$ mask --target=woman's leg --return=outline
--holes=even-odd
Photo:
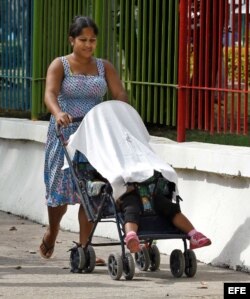
[[[41,256],[45,258],[49,258],[53,255],[54,247],[56,240],[60,227],[60,223],[63,216],[66,213],[67,209],[67,205],[61,205],[63,206],[52,207],[48,207],[48,215],[49,225],[46,232],[45,233],[42,242],[40,246],[40,252]]]
[[[83,246],[85,246],[88,240],[90,234],[93,227],[93,224],[90,222],[89,222],[87,218],[84,210],[82,205],[80,205],[78,214],[79,226],[80,233],[79,236],[79,243]]]
[[[86,244],[93,227],[93,223],[89,222],[87,218],[84,210],[82,205],[80,205],[78,214],[79,226],[80,233],[79,234],[79,243],[84,247]],[[96,257],[96,265],[99,266],[105,266],[106,264],[104,260],[98,257]]]

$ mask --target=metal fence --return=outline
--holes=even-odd
[[[7,1],[1,0],[0,9],[0,111],[11,112],[12,110],[25,112],[30,110],[31,102],[31,54],[32,44],[31,40],[32,24],[32,0],[17,0]]]
[[[29,112],[31,119],[37,119],[47,112],[43,102],[46,72],[49,63],[56,57],[70,52],[67,34],[69,25],[76,14],[87,15],[94,17],[100,30],[96,55],[111,60],[118,70],[128,92],[131,103],[137,110],[145,122],[177,127],[178,141],[185,141],[185,129],[196,129],[210,132],[247,134],[248,130],[249,107],[248,103],[249,91],[249,0],[87,0],[0,0],[0,114],[9,115],[14,111],[25,115]]]
[[[180,24],[181,22],[179,57],[180,58],[179,69],[178,141],[185,141],[185,129],[196,129],[208,131],[212,134],[215,132],[222,133],[231,132],[229,133],[248,134],[249,110],[249,92],[250,78],[249,57],[250,11],[249,0],[238,1],[234,0],[229,1],[225,0],[212,1],[206,0],[180,0]]]
[[[96,21],[100,30],[96,55],[110,60],[115,64],[129,93],[131,104],[138,110],[145,122],[150,122],[176,126],[177,91],[176,93],[177,79],[178,29],[178,0],[163,1],[159,0],[78,0],[0,0],[5,4],[1,8],[1,16],[1,31],[6,33],[0,37],[1,49],[1,84],[0,109],[5,111],[14,110],[26,111],[30,109],[32,118],[36,119],[46,111],[43,101],[46,70],[50,62],[57,56],[67,54],[70,50],[67,40],[68,26],[75,15],[79,14],[92,16]],[[21,100],[17,92],[13,98],[12,93],[16,93],[8,83],[23,79],[28,88]],[[10,42],[11,29],[10,20],[15,18],[19,19],[15,23],[15,35]],[[19,24],[23,18],[28,29],[24,33]],[[18,64],[9,66],[14,61],[14,57],[18,57]],[[26,105],[16,105],[20,101],[25,101]],[[22,85],[19,90],[26,90]],[[25,57],[17,52],[25,53]]]
[[[71,23],[74,16],[80,14],[87,15],[91,14],[93,1],[63,0],[33,0],[33,21],[32,64],[32,95],[31,99],[32,103],[31,118],[36,119],[42,114],[46,112],[46,109],[43,102],[44,96],[46,71],[50,63],[54,58],[67,54],[71,51],[69,42],[68,41],[68,32],[69,24]]]
[[[176,126],[176,118],[177,94],[176,90],[177,84],[178,39],[178,7],[179,1],[139,1],[121,1],[119,21],[119,59],[120,69],[124,64],[124,80],[130,93],[130,98],[132,103],[141,115],[144,121],[149,122]]]

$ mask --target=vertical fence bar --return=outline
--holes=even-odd
[[[149,33],[149,38],[148,43],[149,41],[148,56],[148,76],[147,78],[148,82],[152,82],[153,75],[152,77],[153,69],[153,51],[155,46],[153,38],[153,34],[154,16],[154,0],[149,0],[149,21],[148,19],[149,25],[149,30],[148,35]],[[148,86],[147,93],[148,96],[147,101],[147,120],[148,122],[152,121],[152,104],[154,100],[153,98],[152,100],[152,87],[150,86]]]
[[[218,50],[218,70],[217,75],[218,85],[216,85],[220,88],[223,88],[222,79],[222,73],[223,75],[222,68],[222,62],[223,64],[222,57],[222,52],[223,48],[222,39],[223,35],[224,17],[224,7],[223,2],[224,1],[220,0],[219,5],[219,30]],[[221,131],[221,114],[222,98],[221,93],[219,90],[217,93],[217,132],[220,133]]]
[[[202,0],[200,2],[200,12],[199,25],[200,23],[199,29],[200,27],[199,34],[199,73],[198,78],[199,86],[203,86],[204,82],[203,77],[204,79],[204,52],[205,48],[204,44],[205,26],[205,2]],[[203,127],[203,117],[204,119],[203,113],[204,105],[203,101],[204,97],[204,91],[200,89],[198,92],[198,129],[202,129]]]
[[[119,41],[118,48],[119,58],[118,67],[120,74],[121,77],[124,78],[123,75],[123,39],[124,21],[124,10],[122,9],[124,5],[124,0],[120,0],[119,13],[120,17],[119,18],[119,38],[118,43]],[[131,99],[132,101],[132,98]]]
[[[102,22],[102,5],[100,5],[100,2],[97,0],[95,0],[94,3],[95,7],[94,16],[95,21],[98,27],[101,28]],[[98,45],[96,49],[95,54],[97,57],[101,57],[102,51],[102,42],[103,42],[102,38],[102,34],[99,33],[98,40]],[[98,1],[99,3],[99,5],[98,6]]]
[[[155,3],[155,12],[156,10],[155,17],[155,44],[158,45],[159,45],[159,33],[160,5],[159,0],[156,0]],[[154,95],[153,100],[154,98],[153,117],[153,121],[157,123],[158,115],[159,104],[158,99],[158,87],[156,86],[154,86]],[[159,82],[159,55],[157,50],[155,49],[154,68],[154,82]]]
[[[231,11],[232,17],[231,16],[232,20],[232,43],[231,62],[231,80],[232,84],[231,86],[232,90],[234,90],[235,80],[235,33],[235,11],[236,7],[235,4],[235,0],[232,0],[232,13]],[[234,122],[234,102],[235,96],[234,92],[232,92],[231,101],[231,108],[230,127],[230,132],[233,133],[234,133],[235,129]]]
[[[199,36],[197,30],[198,32],[198,0],[194,0],[193,19],[193,37],[192,35],[193,41],[193,70],[192,85],[193,87],[198,85],[198,68],[199,64],[198,59],[199,58],[198,51],[198,38]],[[196,117],[197,101],[197,91],[194,87],[191,92],[192,92],[191,103],[191,129],[195,128]]]
[[[165,1],[160,4],[162,4],[160,14],[161,16],[159,21],[161,22],[161,35],[159,47],[160,52],[159,53],[160,62],[161,67],[159,71],[160,72],[159,81],[161,83],[167,83],[167,75],[169,68],[171,71],[171,66],[168,59],[169,55],[169,51],[171,50],[171,43],[168,48],[169,34],[169,8],[166,4],[166,1]],[[158,116],[160,124],[164,124],[164,117],[166,123],[168,118],[167,101],[168,101],[166,92],[166,88],[165,86],[161,86],[158,88],[159,92],[159,99],[158,103],[159,107],[159,116]],[[169,6],[170,2],[168,2]]]
[[[177,85],[178,77],[177,79],[178,73],[178,39],[179,29],[178,25],[179,21],[179,0],[176,0],[175,3],[174,13],[175,17],[174,28],[174,60],[173,79],[173,83]],[[175,87],[173,90],[172,113],[172,126],[176,126],[176,125],[177,119],[176,121],[177,113],[177,90]]]
[[[130,22],[131,22],[130,26],[131,30],[130,39],[130,80],[133,81],[134,81],[136,77],[135,68],[136,70],[135,63],[136,51],[135,47],[136,39],[136,33],[135,14],[135,0],[132,0],[130,4],[131,18]],[[134,103],[134,84],[130,84],[130,102],[133,103]]]
[[[142,35],[142,1],[140,0],[138,0],[138,8],[137,15],[138,13],[137,20],[137,60],[136,58],[137,64],[136,77],[136,81],[140,81],[141,77],[140,78],[141,72],[141,59],[142,41],[141,37]],[[136,85],[135,108],[138,110],[136,111],[140,111],[140,86],[138,84]]]
[[[107,45],[107,54],[106,58],[109,60],[111,60],[111,54],[113,42],[112,37],[112,15],[111,4],[109,1],[106,5],[107,9],[106,15],[107,17],[105,26],[106,30],[105,30]]]
[[[17,73],[18,63],[17,65],[18,57],[16,57],[20,55],[17,55],[19,47],[18,38],[18,32],[15,32],[13,38],[11,38],[12,42],[12,52],[11,50],[12,58],[12,80],[11,78],[13,89],[12,87],[13,92],[12,97],[12,108],[15,109],[21,108],[20,104],[18,103],[17,94]],[[17,2],[15,1],[13,5],[13,9],[12,13],[13,13],[12,17],[13,27],[16,28],[17,24],[17,6],[16,8]]]
[[[31,118],[34,120],[38,118],[38,110],[39,100],[38,102],[40,88],[39,87],[39,82],[35,79],[39,78],[40,62],[41,53],[40,40],[41,36],[40,32],[41,28],[41,12],[42,10],[41,1],[37,0],[34,0],[33,21],[34,19],[33,26],[33,32],[32,37],[33,41],[32,62],[32,76],[33,80],[32,81],[32,109]]]
[[[242,22],[242,5],[241,1],[239,1],[238,6],[238,25],[237,23],[238,31],[238,48],[237,52],[238,70],[237,74],[238,73],[237,83],[238,90],[241,90],[241,48],[241,40]],[[240,134],[241,128],[241,94],[239,91],[237,94],[237,123],[236,130],[237,134]]]
[[[146,79],[147,63],[147,48],[148,26],[147,15],[148,11],[147,6],[147,1],[143,1],[143,11],[142,22],[143,26],[142,33],[142,68],[141,70],[142,74],[141,78],[142,82],[145,83]],[[140,111],[142,119],[145,121],[146,119],[146,88],[145,84],[143,84],[142,83],[141,90],[141,100],[140,98],[141,106],[141,111]]]
[[[248,132],[248,106],[249,108],[248,99],[248,95],[247,91],[249,87],[249,42],[249,24],[250,26],[249,11],[250,7],[249,6],[249,0],[246,0],[246,6],[245,33],[245,66],[244,70],[245,76],[245,81],[244,92],[245,90],[244,97],[244,126],[243,133],[246,135]]]
[[[125,56],[124,54],[125,61],[129,61],[129,38],[130,28],[128,27],[130,24],[130,16],[129,3],[130,2],[126,1],[125,6],[125,31],[124,29],[125,37],[125,46],[124,50],[125,52]],[[124,69],[125,79],[127,82],[129,79],[129,71],[127,67]]]
[[[228,56],[229,36],[229,5],[227,1],[225,1],[225,8],[224,6],[225,13],[224,40],[224,66],[225,64],[224,70],[224,74],[223,72],[224,78],[224,85],[225,89],[228,89]],[[224,133],[226,133],[228,126],[228,92],[223,92],[224,98],[223,96],[224,104]]]
[[[118,9],[117,0],[115,0],[113,4],[112,17],[112,42],[113,40],[112,46],[113,44],[112,51],[112,60],[116,68],[118,67],[117,62],[117,28],[117,17]]]
[[[218,38],[218,14],[217,5],[214,1],[212,4],[212,17],[213,23],[212,34],[214,41],[212,45],[212,71],[211,86],[214,88],[216,85],[217,62],[218,50],[217,40]],[[211,101],[210,107],[211,113],[210,117],[211,121],[210,122],[210,133],[214,135],[215,125],[215,109],[214,105],[215,99],[215,92],[216,91],[212,90]]]
[[[10,55],[11,51],[10,42],[10,31],[11,33],[10,27],[11,29],[10,18],[11,20],[10,13],[11,15],[10,8],[12,7],[8,6],[6,7],[8,8],[7,15],[7,22],[9,30],[6,32],[9,32],[9,35],[6,36],[6,48],[7,52],[5,53],[8,53],[6,58],[6,64],[7,68],[6,69],[7,77],[10,85],[11,81],[9,78],[11,74],[10,73],[10,68],[11,70],[10,63]],[[11,107],[11,103],[7,100],[11,98],[10,89],[11,88],[5,90],[7,91],[6,95],[6,102],[7,106]]]
[[[42,60],[41,67],[41,69],[39,77],[42,78],[46,73],[48,65],[47,66],[47,61],[48,57],[47,56],[48,50],[47,33],[50,29],[48,27],[47,10],[48,12],[48,0],[45,0],[43,4],[43,9],[42,13],[43,25],[42,29],[43,33],[41,34],[42,36],[42,45],[41,43],[42,50],[42,54],[40,59]],[[41,79],[40,84],[42,88],[41,87],[40,105],[40,112],[45,112],[44,97],[44,89],[45,85],[43,81]]]
[[[2,80],[2,82],[4,82],[4,59],[3,50],[4,40],[3,38],[4,34],[2,31],[2,34],[0,36],[0,49],[1,53],[0,60],[0,80]],[[3,107],[4,94],[3,92],[5,88],[4,87],[4,83],[1,83],[2,87],[1,89],[0,87],[0,109],[4,108]],[[3,22],[4,16],[4,5],[3,3],[0,12],[0,28],[4,28],[4,20]]]
[[[178,81],[179,85],[178,96],[178,108],[177,131],[177,142],[181,142],[185,141],[186,132],[185,131],[185,102],[186,92],[185,88],[187,81],[186,67],[187,59],[187,51],[186,47],[187,43],[187,11],[188,5],[187,7],[188,2],[185,0],[180,0],[180,5],[179,9],[180,15],[179,30],[180,28],[179,35],[179,58]]]
[[[166,68],[162,69],[165,71],[161,75],[161,83],[165,82],[171,84],[171,74],[173,70],[173,65],[172,61],[173,53],[173,11],[174,5],[173,1],[169,1],[167,8],[164,0],[162,10],[164,14],[162,17],[163,21],[162,22],[162,34],[164,37],[162,40],[162,50],[161,65],[166,65]],[[161,87],[162,94],[166,89],[166,99],[163,98],[164,95],[165,94],[161,95],[163,104],[159,107],[162,111],[166,110],[165,115],[166,120],[165,121],[165,125],[170,125],[171,121],[171,92],[170,87]],[[163,124],[164,115],[165,114],[161,113],[162,118],[160,118],[160,123]],[[165,62],[165,52],[167,52],[167,58]],[[165,30],[166,30],[167,34],[167,38],[165,38],[166,35]],[[167,19],[168,23],[165,22],[165,19]],[[167,44],[167,50],[165,45],[165,44]],[[164,99],[165,101],[167,103],[164,103]],[[167,31],[166,29],[167,25]],[[165,75],[166,72],[166,77]]]
[[[210,30],[211,24],[211,16],[209,12],[210,10],[210,2],[206,0],[206,21],[205,40],[205,87],[209,87],[210,84],[209,79],[210,73],[209,69],[211,65],[211,60],[209,48],[210,48],[211,34]],[[209,112],[210,108],[209,101],[211,92],[207,89],[205,91],[205,130],[208,131],[210,126],[210,114]]]
[[[188,14],[187,33],[187,60],[188,58],[187,65],[187,79],[189,83],[187,84],[192,84],[191,82],[193,74],[193,52],[192,33],[192,13],[193,15],[192,8],[192,4],[193,0],[188,0]],[[185,104],[187,108],[186,110],[185,117],[185,124],[186,128],[190,128],[191,121],[190,118],[191,112],[190,114],[191,99],[192,89],[188,90],[188,91],[186,95],[186,102]]]

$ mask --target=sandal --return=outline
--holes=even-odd
[[[140,243],[139,239],[137,235],[134,231],[130,231],[129,234],[128,232],[125,238],[126,245],[128,249],[129,249],[131,253],[135,253],[140,251],[141,250]]]
[[[96,266],[106,266],[106,264],[104,260],[100,258],[96,257]]]
[[[212,245],[210,244],[212,243],[210,239],[205,236],[201,233],[200,232],[196,232],[190,239],[190,249],[192,250],[206,246]]]
[[[43,236],[42,242],[39,248],[40,253],[41,257],[45,258],[46,259],[52,258],[51,257],[54,251],[54,245],[52,246],[48,246],[48,243],[47,245],[44,239],[44,238]]]
[[[96,257],[96,261],[95,265],[98,266],[106,266],[106,262],[101,258]],[[75,248],[83,246],[80,244],[82,243],[80,243],[73,241],[73,243],[77,244],[71,249],[70,250],[70,251]]]

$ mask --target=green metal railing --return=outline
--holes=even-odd
[[[74,16],[81,14],[86,15],[90,14],[90,8],[91,1],[65,0],[33,0],[34,11],[33,14],[33,48],[32,56],[33,60],[32,67],[32,118],[36,119],[40,116],[38,115],[47,112],[43,102],[45,86],[46,71],[51,61],[55,58],[66,54],[70,52],[70,45],[68,41],[68,28]]]
[[[177,82],[178,27],[178,0],[59,0],[0,0],[12,14],[12,1],[18,4],[23,3],[25,7],[21,10],[26,23],[30,24],[28,36],[31,42],[27,44],[23,41],[22,46],[25,46],[31,50],[25,52],[31,55],[25,59],[20,59],[22,65],[28,64],[30,72],[27,79],[30,86],[29,92],[26,96],[26,100],[29,105],[22,107],[17,106],[16,110],[31,111],[31,119],[37,119],[46,112],[43,100],[44,95],[46,71],[50,62],[56,57],[64,55],[70,52],[70,48],[67,35],[69,25],[75,15],[88,15],[94,18],[99,28],[98,46],[95,55],[110,60],[116,67],[127,89],[131,103],[137,110],[145,122],[170,125],[176,126],[176,114],[177,96],[176,92]],[[11,89],[5,84],[1,83],[0,109],[7,112],[13,108],[10,104],[9,94]],[[6,71],[5,65],[1,63],[1,69],[0,78],[2,83],[5,78],[11,79],[13,75]],[[1,21],[1,32],[9,31],[8,22]],[[23,74],[16,72],[15,75],[19,81]],[[1,34],[1,49],[5,47]],[[6,58],[1,50],[1,58],[4,62]],[[16,53],[16,49],[11,46],[16,56],[21,57]],[[12,102],[18,102],[17,96]],[[21,33],[19,26],[16,31]]]

